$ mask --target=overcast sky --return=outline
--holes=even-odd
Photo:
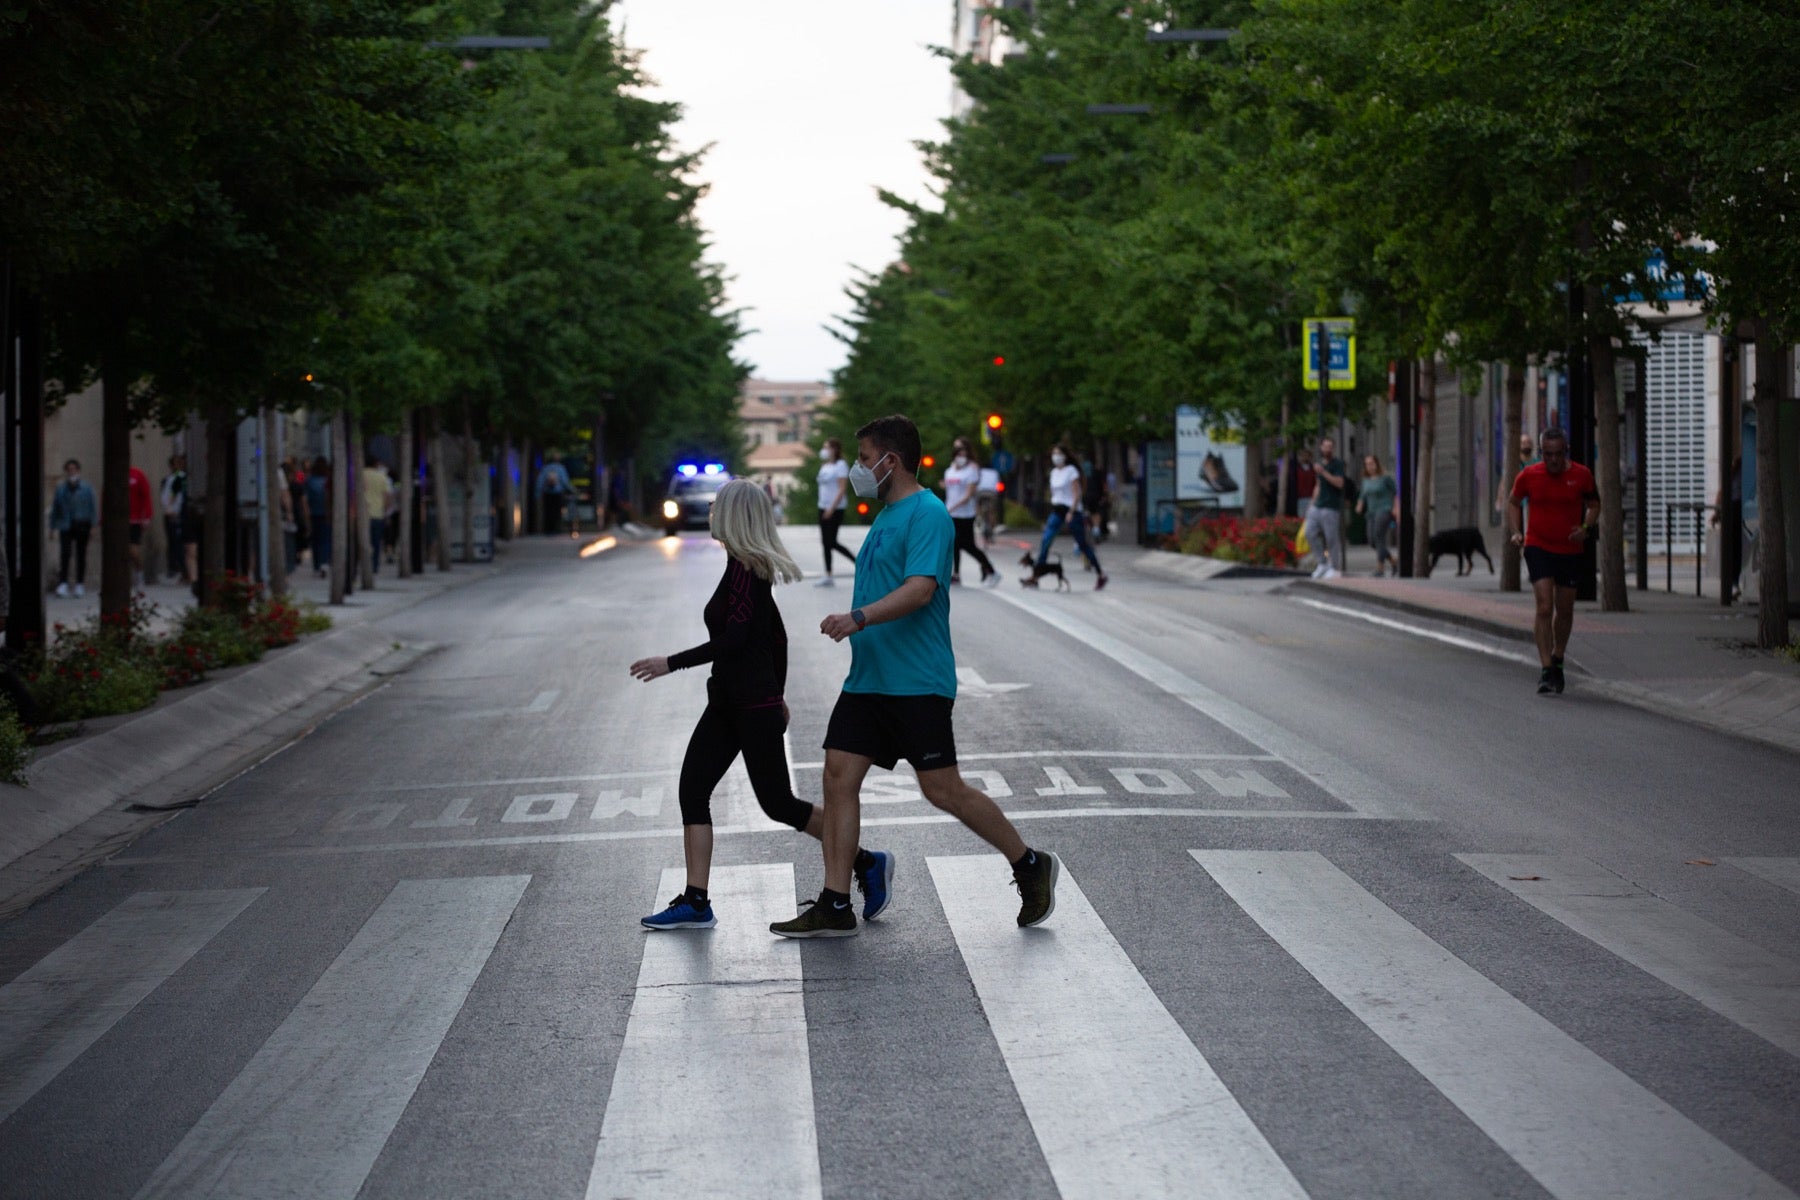
[[[711,187],[698,211],[712,243],[711,255],[730,275],[730,298],[750,332],[737,349],[761,379],[825,380],[844,360],[844,348],[823,326],[849,308],[844,290],[856,267],[878,269],[893,260],[903,220],[876,197],[877,186],[914,199],[927,198],[927,183],[913,142],[938,138],[951,101],[948,65],[927,48],[949,43],[954,0],[623,0],[613,10],[628,45],[643,52],[643,67],[657,84],[651,94],[685,106],[676,139],[688,150],[712,144],[699,175]]]

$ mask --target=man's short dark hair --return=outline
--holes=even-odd
[[[922,457],[922,441],[916,425],[906,416],[895,414],[870,421],[858,429],[855,436],[860,440],[867,439],[885,453],[895,453],[909,474],[917,474]]]
[[[80,470],[81,466],[80,462],[73,458],[69,458],[64,464],[64,471],[71,467]]]
[[[1567,434],[1560,427],[1552,426],[1543,430],[1539,436],[1540,445],[1547,442],[1556,442],[1568,445],[1569,440]]]

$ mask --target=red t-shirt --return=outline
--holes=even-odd
[[[152,521],[154,513],[152,488],[147,476],[140,468],[133,466],[129,468],[128,482],[129,520],[130,524],[147,524]]]
[[[1591,472],[1583,465],[1571,463],[1559,474],[1552,474],[1541,461],[1521,469],[1511,492],[1512,500],[1529,502],[1525,543],[1554,554],[1569,555],[1582,553],[1583,546],[1570,540],[1571,532],[1581,524],[1588,501],[1598,495]]]

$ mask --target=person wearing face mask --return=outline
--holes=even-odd
[[[923,448],[913,421],[896,415],[873,420],[857,431],[858,457],[849,479],[858,496],[884,502],[859,554],[852,611],[826,616],[819,630],[835,642],[851,640],[851,666],[824,736],[824,888],[793,921],[772,923],[771,932],[790,938],[845,937],[859,930],[849,899],[860,830],[860,788],[871,766],[892,769],[902,757],[913,766],[924,798],[952,815],[1007,858],[1022,899],[1017,925],[1038,925],[1052,914],[1059,864],[1054,854],[1032,850],[993,800],[964,781],[958,769],[951,716],[958,683],[950,632],[948,590],[955,535],[945,504],[916,481]]]
[[[855,555],[840,544],[837,535],[845,515],[847,486],[850,468],[843,460],[842,442],[830,437],[819,451],[820,463],[817,479],[819,518],[824,561],[824,576],[815,586],[826,587],[835,586],[832,570],[833,550],[854,564]]]
[[[73,458],[64,463],[65,479],[55,490],[50,516],[51,527],[59,534],[59,583],[54,593],[59,597],[70,596],[70,565],[73,556],[75,571],[73,596],[84,597],[88,545],[92,528],[98,516],[97,499],[93,488],[81,477],[81,464]]]
[[[975,533],[977,494],[983,469],[975,462],[969,442],[960,438],[953,443],[952,463],[943,476],[946,506],[952,519],[955,532],[952,583],[960,583],[960,562],[963,552],[970,554],[982,569],[981,582],[990,587],[998,584],[1000,575],[976,543]]]
[[[1096,590],[1103,589],[1108,581],[1089,540],[1086,520],[1081,508],[1082,482],[1080,469],[1072,463],[1066,448],[1059,444],[1053,448],[1051,456],[1052,469],[1049,477],[1052,511],[1047,521],[1032,577],[1022,582],[1027,586],[1036,586],[1038,578],[1044,573],[1054,539],[1065,525],[1070,529],[1078,549],[1097,575]]]

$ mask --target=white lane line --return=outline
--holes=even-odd
[[[718,928],[645,934],[644,956],[586,1193],[592,1199],[723,1196],[799,1200],[822,1194],[799,944],[767,933],[768,922],[792,918],[796,909],[793,866],[785,863],[715,868],[709,888]],[[686,886],[683,869],[665,869],[651,907],[659,908]],[[698,1114],[695,1120],[678,1119],[684,1110]]]
[[[1004,864],[992,855],[927,858],[928,867],[989,1024],[1063,1200],[1108,1200],[1116,1196],[1303,1197],[1305,1193],[1269,1143],[1155,995],[1066,870],[1060,879],[1055,913],[1044,927],[1021,931],[1012,922]]]
[[[401,880],[301,1001],[137,1193],[140,1197],[305,1197],[309,1200],[350,1200],[358,1193],[529,883],[529,876]]]
[[[553,845],[678,838],[683,834],[679,825],[656,829],[429,840],[341,846],[283,847],[263,851],[274,858],[343,855],[396,851],[423,851],[533,845]],[[1328,810],[1264,810],[1185,808],[1137,806],[1112,808],[1080,807],[1049,809],[1005,809],[1008,820],[1165,817],[1195,819],[1333,821],[1365,821],[1389,819],[1364,812]],[[863,817],[861,826],[957,823],[954,815],[934,813],[885,817]],[[715,825],[714,837],[793,832],[789,827],[764,820],[755,825]],[[109,860],[108,866],[120,867],[206,861],[210,860],[168,855]]]
[[[1191,851],[1193,855],[1239,906],[1330,993],[1441,1092],[1554,1196],[1565,1197],[1791,1197],[1787,1189],[1583,1045],[1434,942],[1314,851]]]
[[[547,712],[555,703],[560,696],[560,690],[541,691],[523,710],[528,713],[540,713]]]
[[[1800,1056],[1800,966],[1682,909],[1586,859],[1572,856],[1484,854],[1457,854],[1457,858],[1482,875],[1599,946],[1790,1053]]]
[[[1733,866],[1792,892],[1800,894],[1800,858],[1748,857],[1735,857],[1722,860]]]
[[[1481,653],[1507,661],[1536,667],[1540,664],[1535,655],[1522,651],[1516,651],[1468,637],[1452,634],[1346,606],[1297,596],[1290,598],[1303,605],[1457,647]]]
[[[0,989],[0,1120],[4,1120],[69,1065],[238,916],[267,889],[247,889],[135,893]]]
[[[1109,658],[1249,742],[1279,757],[1324,791],[1368,816],[1389,819],[1430,819],[1423,812],[1334,756],[1316,748],[1306,739],[1174,669],[1161,660],[1048,603],[1035,603],[1003,591],[994,591],[991,595],[1028,613],[1070,637]]]
[[[667,778],[676,773],[667,768],[663,769],[587,774],[489,779],[457,782],[378,785],[360,788],[357,794],[372,792],[396,792],[454,790],[467,790],[518,785],[572,783],[632,779]]]
[[[1247,754],[1213,754],[1154,751],[1046,750],[1037,750],[994,752],[973,752],[957,749],[958,760],[1019,760],[1043,758],[1209,761],[1262,761],[1277,762],[1281,761],[1277,755],[1265,753]],[[818,770],[824,768],[822,760],[790,764],[794,770]]]

